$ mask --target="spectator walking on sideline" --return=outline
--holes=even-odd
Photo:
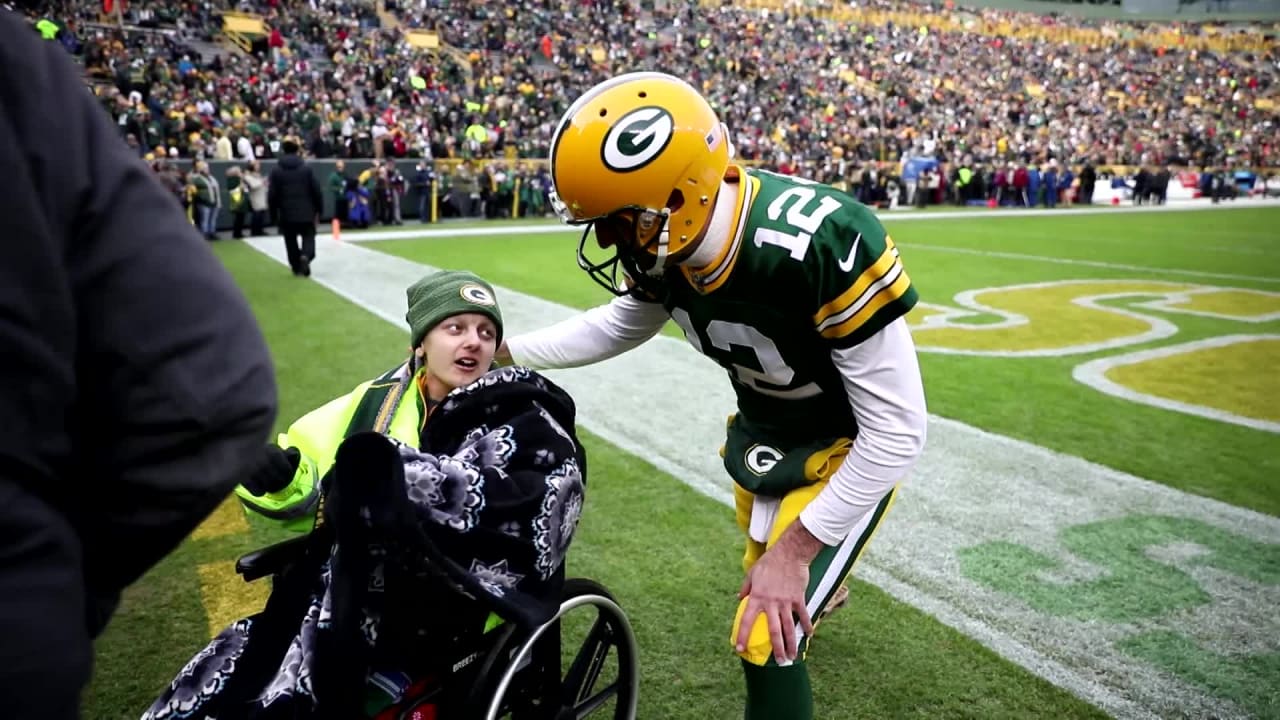
[[[176,198],[118,137],[118,130],[84,88],[78,68],[60,45],[43,42],[22,17],[0,7],[0,169],[12,183],[0,197],[0,215],[9,222],[0,249],[0,405],[5,430],[0,435],[0,711],[7,720],[73,720],[79,716],[80,693],[91,677],[94,639],[105,629],[123,590],[177,546],[243,479],[242,465],[266,441],[276,414],[276,388],[268,350],[243,295],[186,218]]]
[[[300,157],[298,144],[290,139],[282,143],[283,156],[269,176],[268,200],[272,217],[283,235],[289,264],[295,276],[310,277],[310,263],[315,259],[315,239],[316,227],[323,204],[320,186],[311,169]]]

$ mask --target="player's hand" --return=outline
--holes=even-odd
[[[795,631],[796,620],[807,635],[813,634],[813,626],[806,607],[805,594],[809,578],[808,562],[814,556],[797,543],[788,543],[785,535],[756,562],[748,573],[739,592],[739,599],[748,598],[740,625],[736,645],[738,652],[744,651],[758,614],[765,615],[775,658],[780,664],[795,660],[798,654],[798,643]]]

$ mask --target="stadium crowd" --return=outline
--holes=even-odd
[[[1226,168],[1280,166],[1276,102],[1280,95],[1280,55],[1273,35],[1250,34],[1248,42],[1226,49],[1227,28],[1201,24],[1143,25],[895,0],[862,0],[858,16],[832,12],[839,1],[784,0],[773,10],[675,0],[548,0],[520,3],[454,3],[436,0],[229,0],[136,0],[107,18],[98,2],[63,0],[45,14],[61,25],[60,39],[79,57],[102,103],[140,155],[172,158],[262,160],[276,157],[284,137],[297,137],[310,157],[476,159],[493,192],[500,183],[494,176],[531,175],[520,159],[545,158],[555,125],[568,100],[605,77],[625,70],[658,69],[687,78],[705,92],[730,125],[740,159],[851,185],[873,202],[885,189],[880,163],[904,164],[914,157],[933,157],[943,164],[938,198],[962,200],[953,191],[963,167],[991,187],[967,192],[996,197],[996,175],[1019,171],[1131,165]],[[215,41],[226,10],[259,13],[269,33],[249,53],[225,50],[212,54],[193,45]],[[433,28],[446,44],[445,50],[420,50],[407,39],[413,28]]]

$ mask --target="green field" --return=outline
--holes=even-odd
[[[934,422],[926,455],[856,574],[852,602],[819,630],[811,657],[819,717],[1280,717],[1280,413],[1280,285],[1279,208],[1193,212],[901,219],[884,218],[922,300],[912,319]],[[570,558],[570,573],[598,579],[615,592],[634,624],[642,649],[641,718],[736,718],[741,714],[740,675],[727,638],[740,576],[740,538],[713,467],[727,383],[710,364],[690,360],[673,328],[647,346],[649,368],[672,362],[674,392],[642,395],[617,368],[556,374],[577,397],[591,461],[587,510]],[[252,301],[275,357],[281,390],[280,430],[297,416],[395,364],[405,351],[406,330],[385,320],[403,315],[403,282],[426,266],[472,269],[499,286],[511,332],[551,320],[534,298],[583,309],[606,298],[574,264],[572,233],[523,233],[504,223],[491,234],[322,245],[313,282],[292,279],[279,263],[244,243],[218,243],[216,249]],[[233,558],[277,537],[246,525],[238,508],[228,502],[196,535],[133,587],[98,647],[98,669],[84,706],[87,719],[135,718],[216,628],[259,607],[265,592],[233,577]],[[1138,352],[1163,349],[1169,354],[1154,360]],[[359,263],[378,270],[356,278]]]

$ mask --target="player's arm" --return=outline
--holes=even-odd
[[[829,242],[815,253],[815,274],[821,305],[814,314],[815,329],[830,343],[832,362],[839,371],[859,429],[850,453],[819,496],[800,514],[801,523],[815,538],[828,545],[839,543],[913,467],[923,448],[926,436],[927,410],[916,351],[904,315],[916,303],[916,294],[893,242],[870,211],[859,207],[843,216]]]
[[[851,451],[817,497],[801,511],[798,522],[790,525],[746,576],[738,597],[749,599],[743,613],[754,618],[754,611],[769,615],[770,640],[779,663],[796,657],[795,635],[781,630],[793,613],[804,632],[811,634],[814,628],[804,604],[803,589],[808,580],[807,572],[797,574],[796,567],[806,567],[824,546],[841,543],[866,514],[873,511],[895,484],[901,481],[916,460],[924,444],[926,415],[923,391],[913,345],[904,318],[898,317],[857,346],[832,350],[832,356],[841,373],[860,428]],[[739,653],[746,648],[750,623],[742,625],[736,640]],[[784,592],[789,583],[800,595],[790,597]]]
[[[497,356],[498,362],[510,362],[536,369],[556,369],[582,366],[608,359],[641,345],[659,332],[670,316],[661,304],[641,300],[632,296],[623,296],[546,328],[512,337],[505,341]]]
[[[800,514],[801,523],[815,537],[829,546],[840,542],[866,513],[872,511],[888,492],[907,475],[922,451],[926,439],[927,409],[915,348],[905,318],[899,317],[857,346],[832,350],[832,359],[839,370],[859,427],[852,449],[826,487]]]

